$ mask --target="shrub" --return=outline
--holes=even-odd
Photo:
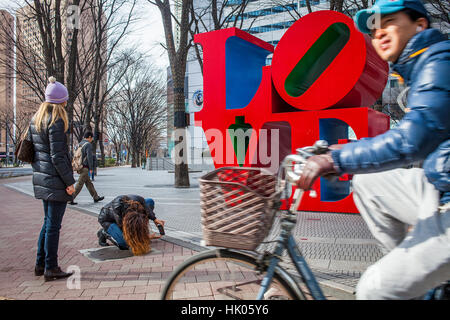
[[[105,167],[111,167],[116,165],[116,159],[114,158],[105,158]]]

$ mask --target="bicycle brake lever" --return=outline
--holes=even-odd
[[[313,147],[315,150],[314,154],[323,154],[329,151],[329,145],[327,141],[325,140],[318,140],[314,143]]]
[[[325,140],[317,140],[314,144],[313,146],[305,147],[296,149],[297,154],[302,156],[306,159],[314,155],[323,154],[329,151],[329,146],[327,141]]]

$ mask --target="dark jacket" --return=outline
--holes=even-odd
[[[66,193],[66,188],[74,184],[75,180],[73,176],[72,166],[67,143],[67,138],[64,129],[64,123],[62,119],[58,119],[49,129],[48,125],[52,122],[50,113],[47,125],[42,125],[41,133],[38,133],[35,127],[33,118],[30,128],[30,131],[35,153],[32,165],[33,171],[33,184],[35,197],[39,199],[66,202],[72,200],[72,197]]]
[[[405,83],[410,89],[408,93],[408,107],[412,110],[407,113],[397,127],[373,138],[365,138],[353,143],[345,145],[341,150],[333,151],[332,156],[335,163],[343,173],[365,173],[383,171],[400,167],[419,161],[425,160],[423,165],[426,177],[441,193],[441,202],[448,202],[450,198],[450,191],[449,160],[450,148],[449,139],[450,117],[450,43],[437,29],[428,29],[412,37],[393,67],[404,79]]]
[[[92,148],[93,150],[92,144],[88,141],[84,139],[80,142],[79,147],[82,147],[82,162],[83,166],[87,167],[89,170],[93,170],[94,169],[93,158],[93,153]]]
[[[136,195],[122,195],[117,197],[107,204],[102,208],[98,217],[98,221],[106,232],[112,223],[116,223],[122,230],[122,220],[127,208],[124,198],[125,197],[131,200],[136,201],[143,205],[146,211],[147,215],[150,220],[155,220],[156,218],[153,209],[149,208],[145,203],[145,199],[143,197]]]

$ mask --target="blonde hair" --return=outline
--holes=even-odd
[[[43,102],[36,113],[34,118],[34,122],[37,132],[41,131],[43,123],[47,123],[49,116],[50,111],[52,114],[51,123],[50,121],[49,127],[53,125],[57,120],[61,118],[64,123],[64,133],[69,129],[69,124],[67,112],[65,108],[66,102],[60,104],[56,104],[47,102]]]

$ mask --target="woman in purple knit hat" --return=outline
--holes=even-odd
[[[69,127],[68,116],[65,108],[68,100],[68,93],[67,88],[51,76],[45,92],[45,99],[32,119],[30,124],[29,137],[33,143],[35,155],[33,165],[33,185],[35,198],[43,200],[44,214],[44,222],[39,236],[37,248],[37,256],[35,268],[35,276],[44,276],[46,281],[69,277],[72,273],[63,272],[57,262],[60,229],[67,202],[72,200],[72,196],[75,181],[73,175],[66,134]]]

